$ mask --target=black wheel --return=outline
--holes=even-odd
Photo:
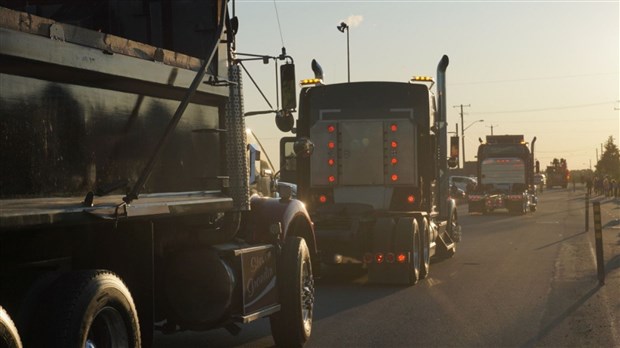
[[[282,347],[302,347],[311,335],[314,301],[314,282],[310,255],[304,239],[299,237],[287,237],[283,247],[279,262],[278,282],[281,310],[270,317],[272,335],[277,346]]]
[[[454,242],[460,242],[461,238],[461,227],[458,222],[458,216],[455,208],[451,214],[450,218],[448,222],[448,232],[450,236]]]
[[[420,279],[425,279],[430,272],[430,245],[431,243],[430,228],[427,218],[422,218],[420,223],[421,227],[421,241],[420,264],[420,271],[419,275]]]
[[[536,205],[530,205],[529,210],[530,208],[530,212],[535,212],[536,210]]]
[[[5,348],[21,348],[22,344],[16,327],[14,323],[11,319],[7,312],[0,306],[0,347]]]
[[[47,294],[50,304],[40,311],[41,316],[37,327],[42,331],[29,338],[36,343],[32,346],[63,347],[141,347],[139,323],[136,309],[131,294],[121,279],[111,272],[102,270],[92,270],[66,273],[59,277],[50,288]]]
[[[411,254],[410,266],[411,266],[409,283],[412,285],[416,284],[421,277],[421,247],[422,241],[417,221],[414,218],[413,223],[413,242]]]

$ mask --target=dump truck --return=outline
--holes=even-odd
[[[531,153],[523,135],[494,135],[486,137],[486,142],[482,142],[478,147],[477,162],[477,185],[468,197],[468,204],[469,212],[486,214],[498,209],[505,209],[512,213],[519,214],[525,214],[529,211],[534,212],[537,206],[537,198],[534,180],[535,165],[534,156],[535,136],[531,143],[532,148]]]
[[[369,283],[414,284],[429,275],[431,257],[449,257],[453,255],[461,233],[455,201],[449,198],[447,145],[445,73],[449,60],[445,55],[437,66],[437,96],[432,92],[433,79],[429,77],[418,77],[406,82],[357,82],[330,84],[323,83],[321,66],[313,60],[315,78],[302,81],[295,136],[281,139],[281,180],[296,182],[298,198],[305,202],[314,223],[318,249],[323,263],[334,265],[350,263],[367,269]],[[311,155],[304,156],[309,148],[315,149]]]
[[[3,168],[0,176],[0,337],[8,347],[139,347],[152,345],[155,330],[166,333],[223,328],[236,335],[243,323],[269,317],[274,342],[280,346],[302,346],[311,335],[314,300],[314,273],[319,266],[313,226],[306,208],[285,189],[280,191],[271,171],[261,162],[260,150],[246,140],[241,69],[234,45],[239,20],[229,14],[227,1],[132,1],[35,1],[2,2],[0,9],[0,154]],[[288,70],[295,68],[290,57],[283,57]],[[272,187],[276,193],[259,194],[262,187]],[[280,110],[280,114],[290,115],[291,110]],[[295,79],[282,85],[295,85]]]
[[[556,186],[560,186],[562,188],[567,188],[568,182],[570,178],[570,173],[567,167],[567,161],[563,158],[559,159],[555,158],[546,169],[546,182],[547,188],[552,188]]]

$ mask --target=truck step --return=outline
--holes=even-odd
[[[455,254],[456,250],[456,243],[452,239],[447,232],[444,232],[439,234],[436,240],[437,246],[436,255],[441,258],[447,258],[451,257]]]

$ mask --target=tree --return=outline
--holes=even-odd
[[[596,174],[599,176],[608,176],[617,180],[620,180],[620,151],[618,147],[614,142],[613,136],[610,136],[604,146],[604,151],[602,154],[600,159],[596,165]]]

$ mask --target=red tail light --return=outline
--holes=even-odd
[[[333,125],[328,125],[327,130],[329,133],[333,133],[335,130],[335,126]]]
[[[320,203],[326,203],[327,201],[327,197],[324,195],[320,195],[319,199]]]
[[[332,175],[328,177],[328,181],[331,183],[334,183],[336,179],[335,176]]]
[[[391,143],[391,147],[393,148],[397,148],[398,147],[398,143],[396,141],[392,141]]]
[[[390,127],[390,128],[392,132],[396,132],[398,128],[399,127],[395,124],[392,124]]]
[[[379,264],[383,263],[384,259],[384,257],[383,253],[377,253],[375,256],[375,260],[377,264]]]
[[[407,255],[404,253],[399,253],[396,257],[398,263],[402,263],[406,262],[407,258]]]
[[[391,176],[391,180],[393,181],[397,181],[398,179],[398,175],[396,174],[392,174]]]
[[[331,158],[329,159],[328,160],[328,164],[329,166],[333,166],[335,164],[335,160]]]
[[[411,204],[413,204],[415,201],[415,196],[413,195],[409,195],[407,198],[407,202]]]
[[[334,149],[335,147],[335,143],[333,141],[329,141],[331,142],[328,142],[328,148],[330,149]]]
[[[391,164],[394,165],[396,165],[398,163],[398,159],[396,158],[392,158],[391,160]]]

